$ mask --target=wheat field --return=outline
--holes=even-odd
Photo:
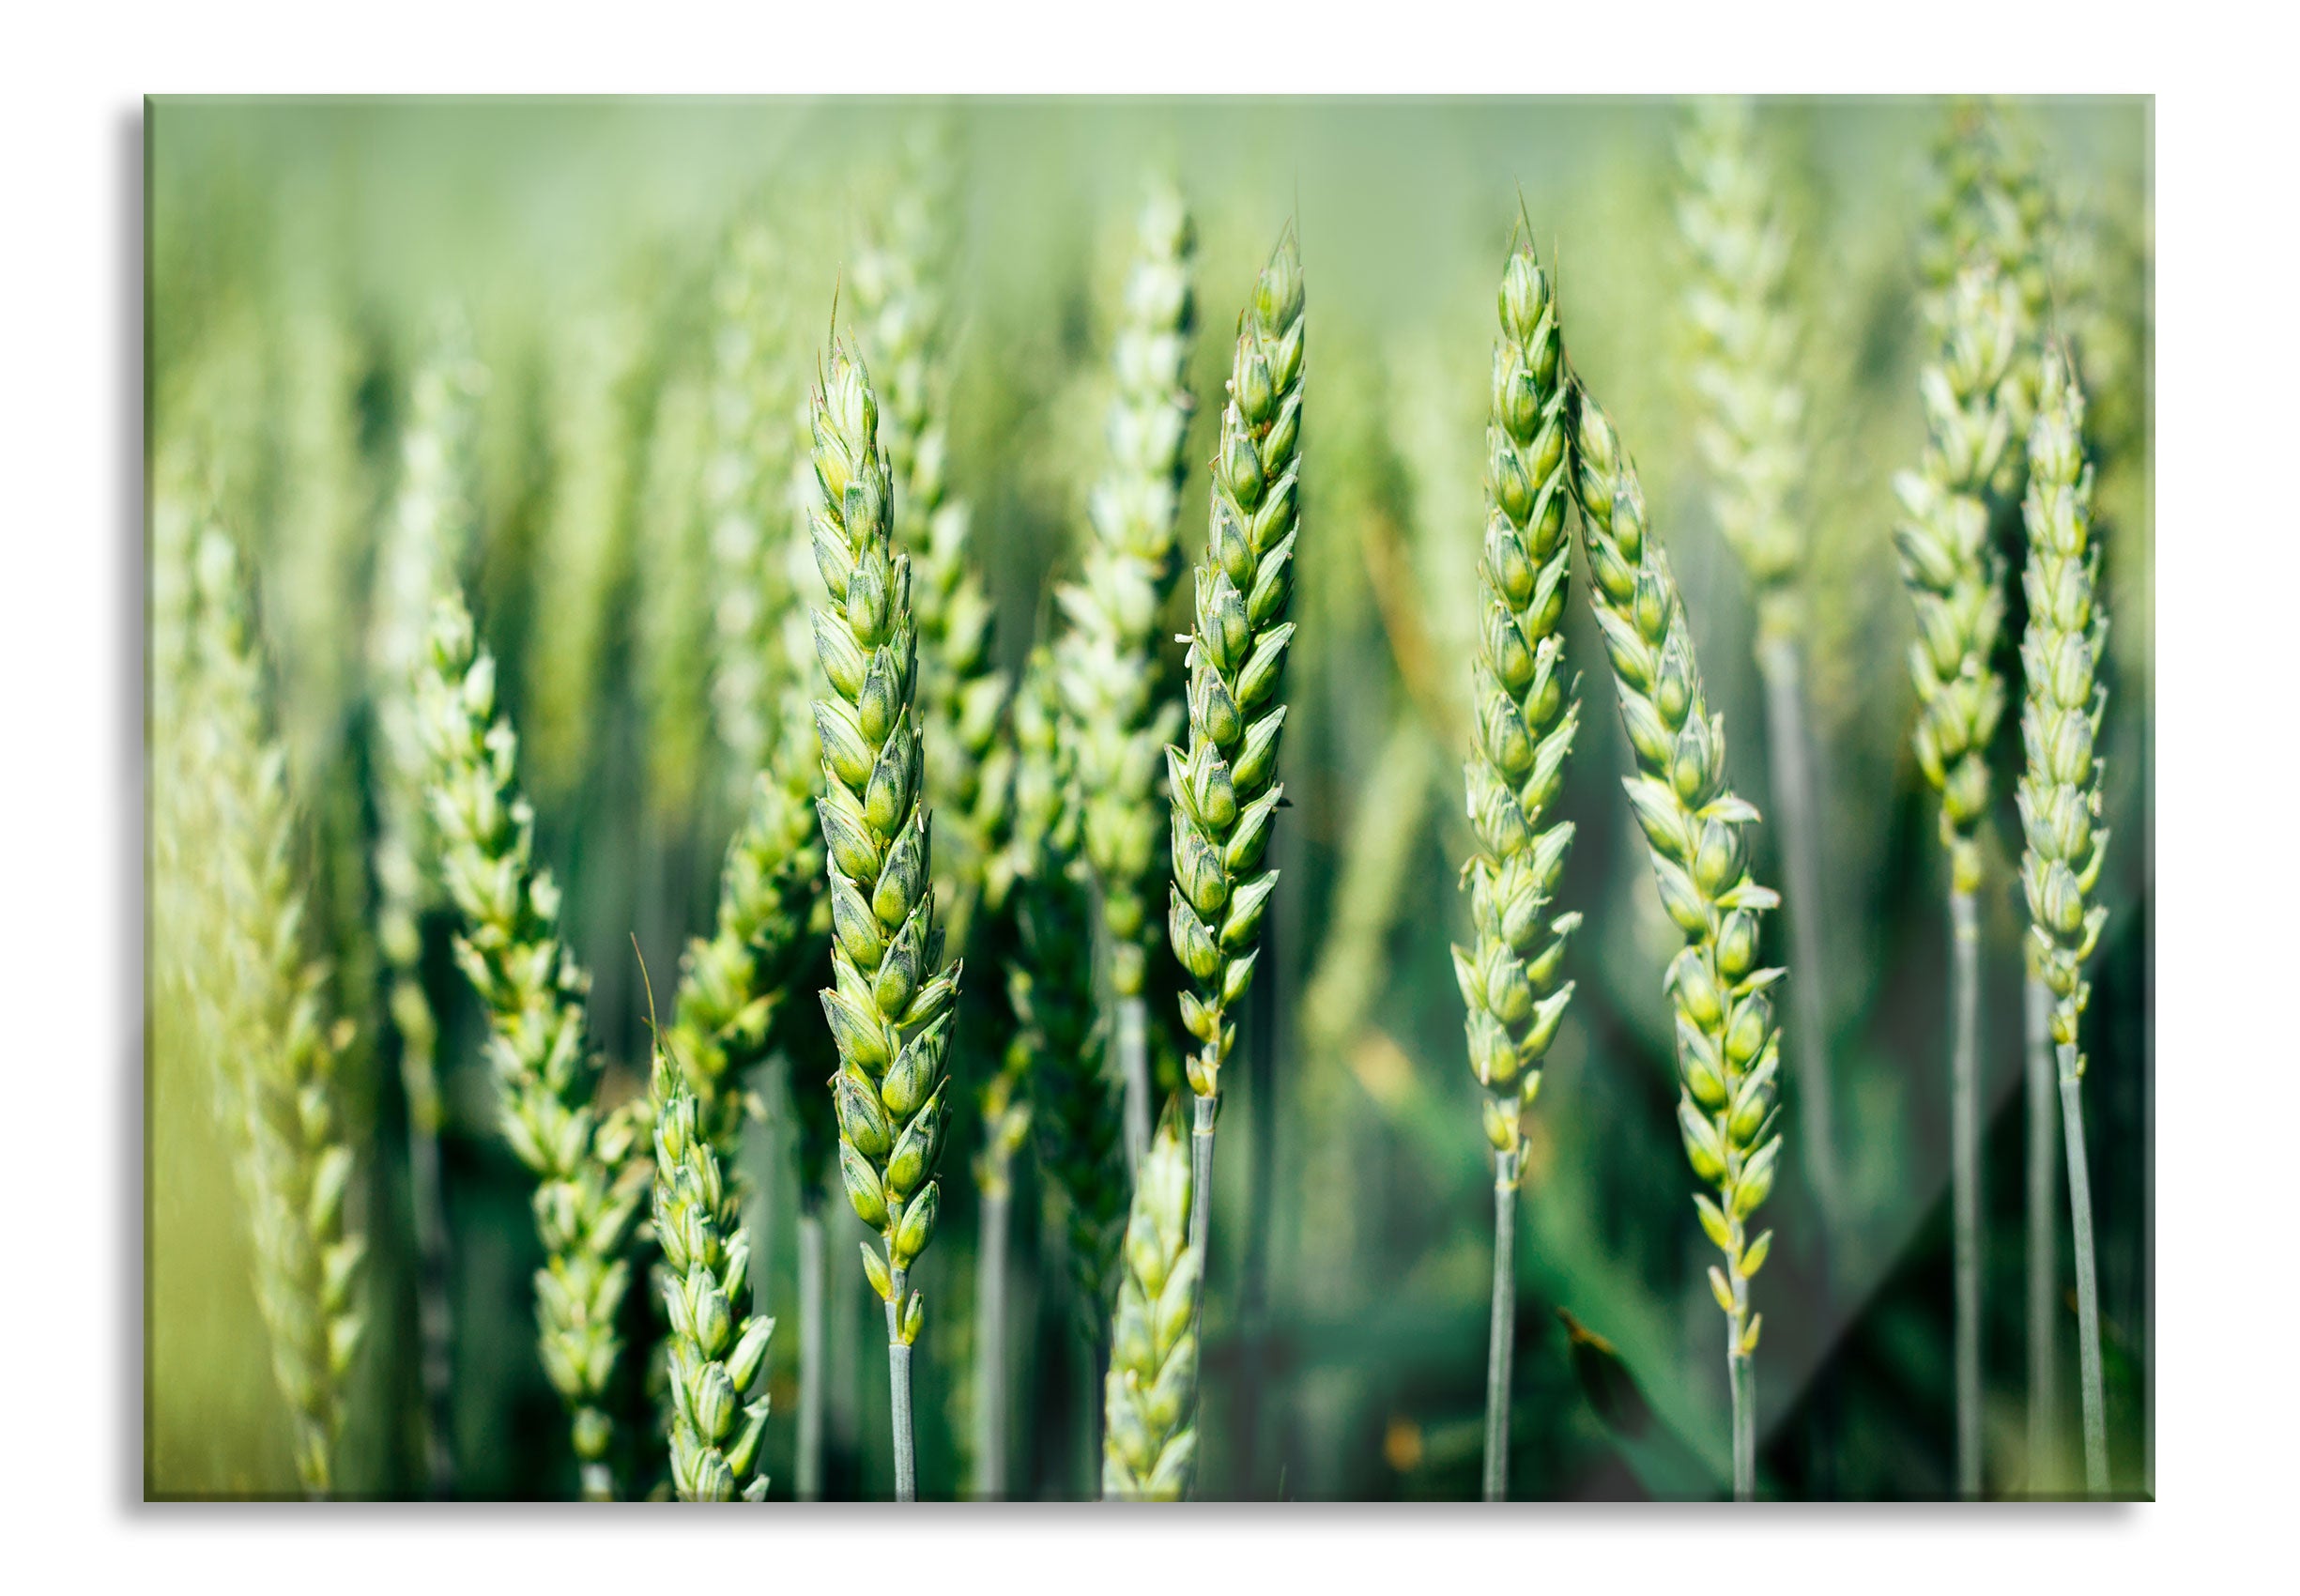
[[[151,1497],[951,1499],[1464,1500],[2153,1496],[2154,151],[2148,100],[255,100],[159,98],[147,118],[145,1491]]]

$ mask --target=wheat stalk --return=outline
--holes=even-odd
[[[1170,892],[1169,932],[1175,956],[1197,988],[1179,996],[1184,1025],[1199,1044],[1185,1067],[1193,1096],[1191,1246],[1204,1257],[1210,1221],[1212,1159],[1220,1071],[1234,1045],[1235,1027],[1227,1011],[1242,1001],[1252,975],[1263,913],[1277,881],[1277,870],[1258,870],[1284,789],[1275,781],[1276,759],[1287,709],[1276,697],[1295,624],[1283,619],[1292,595],[1304,369],[1303,284],[1295,233],[1289,224],[1241,316],[1213,472],[1209,533],[1204,557],[1194,569],[1194,622],[1188,642],[1188,751],[1167,747],[1173,884]]]
[[[662,1291],[669,1321],[667,1367],[671,1391],[670,1460],[674,1490],[685,1501],[764,1500],[769,1480],[753,1472],[771,1404],[763,1369],[774,1320],[748,1312],[750,1248],[734,1184],[725,1177],[686,1066],[675,1063],[659,1032],[652,1056],[651,1095],[654,1155],[652,1208],[652,1227],[663,1254]]]
[[[455,581],[473,537],[477,402],[486,376],[472,358],[461,322],[449,318],[411,385],[411,415],[401,443],[401,481],[379,546],[369,652],[378,748],[374,871],[377,889],[376,943],[391,969],[389,1010],[400,1042],[400,1074],[406,1099],[410,1198],[418,1258],[417,1297],[429,1488],[439,1498],[453,1490],[450,1264],[438,1142],[443,1116],[437,1070],[437,1023],[422,981],[421,915],[437,896],[436,852],[426,796],[431,762],[416,701],[416,683],[426,655],[432,609],[439,593]]]
[[[1128,278],[1112,357],[1116,384],[1108,421],[1109,465],[1088,501],[1092,537],[1081,579],[1056,589],[1056,600],[1069,624],[1057,644],[1060,689],[1068,716],[1084,800],[1084,848],[1100,895],[1102,923],[1109,937],[1128,1165],[1137,1165],[1148,1137],[1150,1100],[1144,980],[1153,927],[1143,890],[1157,862],[1158,751],[1180,731],[1184,711],[1154,637],[1178,575],[1177,537],[1190,400],[1185,385],[1194,321],[1190,280],[1193,232],[1179,195],[1161,186],[1147,198],[1138,221],[1138,253]]]
[[[2100,554],[2091,528],[2092,472],[2081,457],[2083,397],[2059,351],[2042,360],[2039,407],[2029,440],[2030,482],[2023,507],[2030,559],[2022,578],[2030,614],[2021,650],[2026,692],[2021,725],[2026,767],[2016,795],[2026,843],[2020,874],[2032,922],[2030,940],[2033,967],[2052,998],[2048,1033],[2057,1055],[2077,1265],[2083,1431],[2088,1492],[2105,1496],[2108,1481],[2089,1176],[2082,1123],[2079,1023],[2091,991],[2080,971],[2097,944],[2108,911],[2093,899],[2109,834],[2100,823],[2103,762],[2095,753],[2107,696],[2095,674],[2106,645],[2107,616],[2096,601]]]
[[[1702,406],[1696,438],[1710,477],[1710,499],[1719,528],[1752,585],[1756,607],[1756,655],[1765,684],[1771,790],[1778,806],[1793,963],[1799,974],[1792,993],[1799,1084],[1800,1145],[1808,1179],[1824,1216],[1840,1212],[1825,985],[1826,937],[1821,921],[1821,798],[1808,754],[1813,736],[1804,701],[1805,573],[1808,543],[1799,496],[1809,474],[1805,392],[1795,373],[1800,333],[1785,285],[1792,241],[1771,195],[1771,175],[1757,150],[1747,100],[1725,99],[1695,101],[1679,148],[1683,178],[1676,214],[1694,266],[1686,302],[1696,345],[1691,383]]]
[[[937,881],[951,947],[962,954],[1005,797],[998,783],[984,781],[984,767],[1003,718],[1007,684],[989,658],[992,608],[972,554],[970,506],[948,496],[947,299],[937,271],[953,248],[947,222],[954,165],[942,124],[920,124],[906,149],[906,178],[895,196],[879,239],[860,253],[851,281],[860,345],[878,368],[883,446],[892,469],[895,535],[912,554],[919,649],[919,726],[936,753],[927,772],[929,799],[943,826],[943,871]]]
[[[293,811],[284,749],[266,726],[262,661],[247,620],[238,550],[221,529],[186,525],[177,549],[155,548],[156,559],[188,555],[192,568],[184,588],[181,719],[174,729],[190,814],[177,862],[191,872],[180,905],[199,914],[180,973],[211,1072],[236,1183],[254,1241],[254,1290],[269,1339],[274,1377],[291,1416],[298,1477],[311,1496],[333,1491],[348,1372],[364,1332],[360,1297],[366,1241],[345,1220],[355,1159],[341,1122],[335,1067],[352,1027],[325,1018],[325,971],[304,955],[304,898],[295,883]]]
[[[834,1082],[842,1180],[856,1215],[881,1237],[884,1256],[864,1245],[865,1266],[886,1310],[897,1500],[915,1497],[910,1395],[910,1356],[923,1322],[923,1298],[907,1276],[932,1235],[942,1193],[932,1177],[946,1118],[945,1073],[961,968],[942,962],[943,938],[935,917],[929,806],[922,790],[926,744],[915,709],[918,637],[912,609],[910,558],[893,543],[893,475],[878,441],[878,408],[865,367],[836,340],[812,400],[813,459],[823,505],[813,516],[813,544],[831,606],[815,610],[815,637],[831,696],[814,703],[826,782],[820,806],[833,915],[835,984],[820,998],[841,1061]]]
[[[1920,469],[1894,478],[1905,518],[1895,529],[1904,578],[1915,604],[1918,637],[1909,655],[1920,706],[1913,742],[1920,767],[1941,797],[1940,836],[1949,856],[1953,1027],[1951,1097],[1958,1485],[1963,1496],[1977,1496],[1981,1488],[1978,1036],[1979,981],[1977,895],[1984,878],[1980,836],[1991,805],[1987,751],[2004,705],[2005,686],[1991,663],[2004,616],[2002,560],[1991,536],[1986,490],[2009,445],[2011,421],[2004,391],[2017,341],[2017,300],[2011,284],[1984,258],[1960,273],[1937,315],[1945,330],[1941,353],[1920,378],[1930,438]]]
[[[1771,990],[1787,972],[1757,966],[1761,915],[1780,899],[1751,877],[1742,829],[1759,816],[1726,786],[1724,718],[1708,712],[1686,614],[1664,554],[1649,535],[1637,472],[1604,413],[1575,378],[1568,406],[1574,495],[1579,505],[1591,605],[1611,663],[1624,727],[1639,773],[1624,779],[1630,804],[1649,846],[1663,907],[1686,939],[1664,981],[1674,1005],[1679,1074],[1679,1126],[1690,1165],[1718,1194],[1694,1198],[1703,1228],[1725,1256],[1709,1279],[1725,1320],[1733,1416],[1732,1454],[1736,1499],[1754,1496],[1756,1406],[1753,1360],[1763,1317],[1750,1312],[1749,1283],[1771,1250],[1771,1231],[1750,1238],[1747,1224],[1776,1181],[1782,1138],[1776,1128],[1780,1051]]]
[[[1565,673],[1561,630],[1568,585],[1566,384],[1553,286],[1527,236],[1514,237],[1499,290],[1485,470],[1486,520],[1479,578],[1482,622],[1472,677],[1476,739],[1464,769],[1468,815],[1481,849],[1464,868],[1476,934],[1474,950],[1452,947],[1454,969],[1465,1005],[1469,1059],[1482,1089],[1483,1128],[1494,1153],[1495,1248],[1489,1351],[1484,1493],[1490,1502],[1507,1498],[1510,1365],[1515,1322],[1514,1219],[1523,1156],[1522,1122],[1540,1085],[1540,1067],[1574,990],[1556,976],[1579,913],[1548,914],[1574,830],[1569,821],[1543,827],[1578,728],[1578,708]]]
[[[622,1345],[615,1326],[631,1277],[626,1247],[650,1178],[643,1149],[644,1098],[606,1109],[596,1101],[598,1070],[584,1049],[586,977],[560,939],[560,887],[533,857],[533,813],[518,791],[517,736],[497,714],[494,658],[479,646],[461,597],[451,590],[437,606],[417,700],[432,759],[431,795],[442,878],[463,921],[454,954],[490,1016],[488,1052],[501,1096],[501,1128],[512,1151],[538,1178],[532,1207],[547,1260],[535,1278],[541,1356],[547,1375],[570,1412],[583,1493],[589,1500],[611,1497],[613,1424],[605,1404]]]
[[[1192,1196],[1192,1161],[1183,1148],[1175,1112],[1170,1106],[1140,1166],[1125,1235],[1123,1275],[1115,1303],[1110,1366],[1105,1377],[1104,1500],[1180,1500],[1189,1488],[1195,1466],[1199,1342],[1196,1325],[1203,1281],[1204,1249],[1188,1239],[1199,1205]]]

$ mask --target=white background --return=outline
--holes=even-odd
[[[2123,1590],[2181,1583],[2288,1588],[2299,1427],[2292,1173],[2300,1155],[2300,917],[2293,866],[2300,825],[2292,343],[2291,48],[2259,8],[1975,5],[1577,4],[1318,6],[1154,0],[1100,8],[865,3],[506,7],[392,0],[348,5],[16,6],[0,35],[0,1103],[6,1251],[0,1310],[0,1580],[16,1589],[392,1590],[845,1591],[1326,1589],[1469,1592]],[[766,1514],[141,1505],[141,95],[146,92],[951,90],[1474,92],[1887,91],[2158,92],[2158,1483],[2160,1505],[2121,1508],[1209,1508],[1161,1516],[1081,1509],[775,1512]]]

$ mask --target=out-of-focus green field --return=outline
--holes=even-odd
[[[405,1110],[373,931],[374,687],[366,667],[377,531],[396,485],[411,372],[446,311],[484,366],[473,611],[502,667],[542,847],[592,976],[593,1044],[643,1090],[645,1006],[630,941],[675,970],[679,949],[709,923],[733,817],[711,768],[705,670],[676,640],[708,631],[697,423],[717,334],[713,287],[737,222],[763,219],[775,236],[790,356],[809,375],[908,129],[944,117],[956,158],[952,490],[974,504],[974,549],[1010,671],[1051,626],[1103,460],[1108,348],[1132,220],[1151,174],[1174,178],[1197,223],[1192,460],[1211,452],[1230,330],[1272,242],[1297,221],[1308,296],[1303,514],[1276,863],[1284,869],[1224,1107],[1197,1493],[1206,1498],[1471,1498],[1478,1492],[1486,1336],[1490,1171],[1446,944],[1467,934],[1456,876],[1472,840],[1462,813],[1493,303],[1510,226],[1524,213],[1561,284],[1565,345],[1635,454],[1681,584],[1737,787],[1771,815],[1750,606],[1693,447],[1685,258],[1672,212],[1680,108],[1667,100],[155,101],[148,110],[147,450],[183,439],[214,464],[253,567],[291,775],[305,815],[299,868],[339,1008],[359,1024],[345,1069],[370,1245],[368,1343],[357,1366],[339,1476],[349,1495],[420,1494]],[[1893,475],[1921,447],[1919,271],[1933,149],[1948,115],[1931,101],[1769,102],[1757,114],[1793,235],[1799,369],[1810,395],[1810,687],[1825,790],[1824,900],[1844,1210],[1832,1218],[1836,1289],[1818,1291],[1819,1215],[1796,1166],[1799,1059],[1786,1057],[1791,1171],[1769,1212],[1781,1234],[1757,1291],[1761,1472],[1767,1495],[1872,1498],[1951,1492],[1944,864],[1909,737],[1910,608],[1894,562]],[[1661,974],[1675,945],[1617,777],[1630,768],[1595,628],[1569,608],[1584,726],[1560,812],[1579,828],[1559,904],[1587,915],[1568,973],[1580,983],[1546,1067],[1521,1225],[1512,1492],[1517,1497],[1711,1496],[1727,1487],[1725,1358],[1694,1220]],[[2001,108],[2036,133],[2055,195],[2083,224],[2089,317],[2114,385],[2093,393],[2108,606],[2108,920],[2094,967],[2087,1079],[2109,1422],[2117,1489],[2152,1489],[2152,123],[2147,100],[2057,101]],[[146,1484],[165,1496],[294,1493],[295,1474],[250,1282],[251,1247],[181,1023],[156,997],[147,1025]],[[444,1021],[446,1196],[453,1238],[454,1450],[462,1496],[563,1497],[575,1489],[564,1420],[534,1353],[529,1178],[493,1131],[483,1017],[449,954],[444,912],[426,922],[426,987]],[[2016,705],[1984,910],[1986,1468],[1990,1494],[2059,1491],[2077,1481],[2073,1307],[2061,1324],[2063,1434],[2031,1456],[2026,1423]],[[1089,1374],[1024,1159],[1015,1280],[1013,1495],[1081,1494]],[[941,1239],[922,1266],[937,1305],[918,1361],[920,1492],[963,1494],[972,1352],[974,1125],[954,1119]],[[890,1495],[885,1389],[867,1295],[843,1205],[833,1210],[829,1492]],[[767,1446],[774,1496],[789,1497],[797,1313],[781,1072],[746,1153],[763,1311],[779,1319]],[[954,1072],[976,1080],[998,1039],[961,1032]],[[1183,546],[1204,535],[1203,470],[1184,496]]]

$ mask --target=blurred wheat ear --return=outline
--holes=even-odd
[[[1183,1146],[1175,1106],[1170,1104],[1139,1172],[1123,1245],[1123,1275],[1116,1298],[1110,1365],[1105,1380],[1104,1500],[1180,1500],[1189,1489],[1196,1463],[1199,1345],[1197,1325],[1203,1281],[1204,1250],[1189,1240],[1196,1206],[1192,1187],[1192,1161]]]
[[[294,877],[295,815],[284,752],[268,723],[262,660],[248,619],[239,551],[225,532],[183,508],[163,506],[155,511],[156,590],[173,585],[179,609],[156,618],[158,669],[175,668],[155,698],[155,760],[181,784],[155,815],[156,904],[183,916],[160,974],[187,998],[254,1248],[254,1293],[269,1338],[272,1371],[292,1422],[295,1466],[305,1492],[317,1498],[334,1491],[348,1374],[363,1336],[364,1235],[345,1219],[356,1166],[343,1125],[336,1063],[352,1036],[349,1020],[329,1021],[326,972],[304,952],[304,900]]]

